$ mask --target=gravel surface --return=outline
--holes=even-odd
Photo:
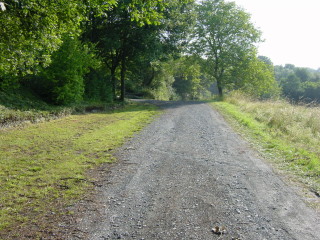
[[[70,235],[68,239],[88,239],[92,240],[115,239],[199,239],[203,240],[210,239],[289,240],[293,239],[315,240],[320,239],[320,215],[308,207],[290,186],[286,184],[258,154],[251,150],[248,144],[230,128],[221,116],[207,104],[196,102],[163,102],[151,101],[165,109],[165,113],[148,126],[117,153],[118,161],[109,172],[103,172],[101,184],[96,186],[96,194],[91,201],[84,201],[79,209],[85,213],[77,219],[78,230]]]

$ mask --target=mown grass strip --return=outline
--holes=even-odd
[[[26,128],[16,129],[6,129],[0,130],[0,237],[1,240],[1,231],[6,231],[14,226],[23,224],[49,211],[53,211],[52,207],[55,201],[67,202],[78,198],[90,184],[90,180],[86,175],[86,170],[99,164],[113,161],[112,150],[122,144],[125,140],[148,123],[157,112],[154,106],[132,104],[111,113],[101,113],[81,115],[73,115],[62,119],[30,126]]]
[[[295,174],[297,176],[305,183],[309,186],[312,191],[318,194],[320,193],[320,157],[318,151],[312,151],[314,148],[307,143],[305,144],[310,146],[302,147],[301,142],[297,142],[288,137],[288,132],[281,129],[275,125],[268,124],[268,122],[262,120],[253,113],[245,110],[245,106],[241,106],[225,101],[211,102],[213,107],[223,114],[232,125],[236,127],[241,133],[246,135],[250,141],[256,145],[268,158],[272,160],[280,167]],[[272,111],[265,106],[260,106],[260,111]]]

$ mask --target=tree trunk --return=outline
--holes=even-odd
[[[121,93],[120,100],[123,101],[124,101],[125,97],[125,81],[126,65],[126,57],[124,52],[122,53],[121,62]]]
[[[144,82],[144,86],[149,87],[154,79],[155,77],[155,70],[152,66],[151,69],[152,67],[152,72],[150,77],[145,81]]]
[[[111,70],[111,75],[112,91],[113,98],[115,101],[116,97],[116,77],[115,75],[116,67],[112,67]]]
[[[217,79],[217,84],[219,97],[222,98],[223,96],[223,90],[222,83],[220,79]]]

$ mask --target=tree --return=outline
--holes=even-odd
[[[299,78],[301,82],[307,82],[311,80],[311,73],[307,68],[303,68],[297,67],[299,68],[295,68],[295,75]]]
[[[150,93],[149,88],[154,88],[153,81],[159,81],[154,78],[159,77],[158,72],[159,66],[164,67],[165,66],[164,62],[174,62],[174,60],[179,59],[187,44],[186,38],[192,27],[195,19],[194,14],[194,3],[191,1],[184,1],[182,2],[177,2],[167,7],[164,13],[164,17],[161,21],[161,25],[149,25],[149,26],[139,30],[138,36],[136,38],[139,44],[135,44],[135,48],[136,50],[133,58],[128,63],[128,69],[127,90],[132,93],[135,93],[141,96],[145,93]]]
[[[285,64],[285,68],[287,69],[294,70],[295,69],[295,65],[293,64]]]
[[[320,101],[320,81],[318,82],[305,82],[303,85],[304,92],[304,96],[306,101],[315,101],[319,103]]]
[[[92,68],[99,68],[100,62],[96,57],[94,51],[87,45],[82,44],[78,39],[65,35],[63,38],[63,43],[58,50],[52,54],[52,61],[49,66],[41,70],[36,78],[32,79],[33,81],[28,85],[48,102],[61,105],[75,103],[81,101],[84,96],[85,86],[84,77]]]
[[[101,55],[104,59],[106,66],[109,68],[114,98],[119,85],[120,85],[120,99],[124,101],[125,93],[125,87],[128,69],[134,67],[134,62],[143,59],[144,66],[139,66],[139,68],[151,66],[150,62],[158,60],[165,51],[173,51],[172,49],[178,45],[177,43],[172,43],[173,36],[177,37],[177,34],[172,34],[173,30],[168,28],[170,22],[172,28],[174,24],[168,20],[172,16],[171,11],[178,13],[181,8],[193,2],[189,0],[161,1],[163,0],[153,1],[119,0],[116,7],[112,8],[103,15],[97,16],[95,15],[91,16],[91,20],[86,26],[85,39],[95,42],[100,50]],[[180,39],[184,36],[177,29],[175,31],[180,33]],[[169,41],[171,49],[166,50],[164,46],[169,47]],[[136,11],[144,11],[140,15]],[[177,19],[181,14],[174,15]],[[144,57],[140,56],[144,53]],[[118,83],[120,77],[120,84]]]
[[[54,51],[58,49],[62,42],[62,36],[65,32],[77,34],[79,23],[83,20],[82,5],[78,1],[72,0],[55,0],[57,1],[45,0],[40,1],[32,0],[23,0],[19,1],[9,0],[5,2],[6,6],[6,10],[0,13],[0,66],[0,73],[4,73],[13,75],[18,74],[25,74],[33,72],[38,64],[48,65],[50,62],[50,56]]]
[[[84,1],[68,0],[3,0],[0,10],[0,32],[0,87],[6,84],[14,86],[13,78],[17,79],[19,83],[41,89],[47,88],[49,101],[62,104],[80,100],[83,96],[83,92],[95,98],[110,98],[98,91],[99,86],[115,96],[120,92],[122,101],[125,95],[125,84],[130,83],[130,89],[146,89],[151,86],[156,74],[153,62],[180,58],[182,49],[186,46],[185,37],[194,18],[192,13],[194,0],[88,0]],[[85,65],[79,58],[83,46],[92,46],[94,58],[87,62],[96,60],[102,62],[98,70],[86,65],[83,72],[76,67],[78,61]],[[92,53],[83,51],[84,55],[89,55]],[[62,37],[68,35],[67,39]],[[34,80],[34,85],[30,83]]]
[[[294,74],[290,74],[287,78],[283,79],[283,80],[281,84],[284,95],[290,98],[295,100],[299,100],[300,97],[302,97],[303,91],[300,79]]]
[[[62,36],[66,33],[70,36],[77,37],[81,31],[81,23],[87,19],[90,9],[95,8],[99,10],[100,15],[104,9],[108,9],[116,4],[116,0],[89,0],[85,1],[69,0],[4,0],[5,10],[0,12],[0,88],[17,85],[24,76],[37,73],[41,68],[49,66],[52,60],[51,57],[53,53],[59,49],[63,42]],[[16,82],[12,81],[17,78]]]
[[[271,59],[269,57],[260,55],[258,57],[259,61],[260,60],[273,68],[273,63]]]
[[[201,80],[201,67],[194,58],[190,57],[182,57],[172,62],[173,70],[173,74],[174,78],[173,87],[175,91],[183,100],[194,99],[200,98],[201,92],[205,87]]]
[[[256,57],[256,52],[248,52],[246,57],[241,60],[240,64],[238,64],[233,68],[229,77],[228,84],[227,86],[231,85],[231,89],[239,89],[253,96],[258,97],[263,97],[278,96],[280,91],[274,75],[274,69],[271,61],[266,57]]]
[[[6,79],[8,79],[7,85],[14,84],[10,82],[14,76],[22,77],[29,74],[37,73],[39,67],[46,67],[50,65],[52,54],[57,51],[63,42],[62,36],[67,33],[76,37],[80,34],[84,26],[88,26],[93,18],[100,17],[104,17],[116,6],[121,8],[127,12],[128,21],[134,21],[140,26],[147,24],[159,24],[162,18],[165,7],[171,4],[170,1],[156,0],[88,0],[84,1],[70,0],[6,0],[1,2],[0,19],[0,87],[5,85]],[[179,2],[179,0],[175,0],[172,2]]]
[[[292,99],[290,100],[298,101],[302,100],[307,102],[314,101],[319,101],[320,97],[319,89],[320,81],[320,75],[316,70],[308,68],[295,67],[295,66],[291,64],[287,64],[284,66],[274,66],[276,79],[282,89],[282,94],[286,97]]]
[[[85,38],[96,43],[105,64],[109,70],[112,87],[113,98],[116,98],[117,92],[117,78],[120,77],[120,99],[124,101],[125,89],[125,81],[128,62],[135,56],[136,49],[140,47],[142,38],[145,38],[145,35],[151,27],[148,25],[144,25],[140,22],[134,21],[130,18],[130,14],[123,4],[127,4],[126,1],[119,1],[118,6],[113,8],[109,11],[107,11],[105,16],[95,17],[92,23],[85,33]],[[117,76],[117,70],[120,70],[120,76]]]
[[[206,60],[208,72],[216,81],[220,96],[223,96],[223,90],[227,83],[229,74],[235,66],[239,65],[247,52],[255,48],[254,44],[260,41],[260,37],[261,33],[256,29],[250,21],[250,16],[240,8],[236,6],[234,2],[226,2],[222,0],[207,0],[201,2],[197,8],[198,17],[194,36],[192,40],[192,51],[196,52]]]

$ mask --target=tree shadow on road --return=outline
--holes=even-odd
[[[159,100],[141,99],[134,99],[130,101],[132,101],[137,103],[141,103],[150,104],[154,105],[162,109],[167,109],[178,108],[183,106],[194,105],[199,105],[207,103],[204,101],[163,101]]]

